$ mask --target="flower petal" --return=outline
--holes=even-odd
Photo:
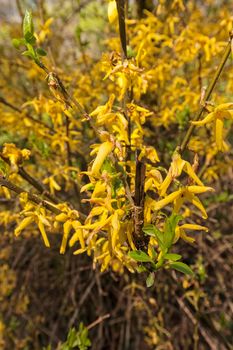
[[[187,189],[190,193],[198,194],[203,193],[210,191],[214,192],[213,191],[215,190],[211,187],[201,186],[188,186]]]
[[[179,197],[182,192],[181,188],[180,190],[174,192],[170,194],[163,199],[154,204],[154,210],[159,210],[168,204],[174,201],[175,201],[175,199]]]
[[[215,112],[210,112],[212,113],[209,113],[203,120],[195,121],[190,122],[194,125],[201,126],[206,124],[210,122],[214,119],[216,114]]]
[[[195,224],[184,224],[180,226],[178,226],[182,229],[197,230],[202,230],[207,232],[208,230],[208,228],[207,227]]]
[[[217,118],[215,124],[215,133],[216,145],[218,150],[221,151],[224,149],[223,144],[223,120],[219,118]]]
[[[91,169],[92,174],[98,175],[100,169],[106,158],[111,152],[113,148],[113,143],[108,141],[107,141],[103,143],[102,143],[99,148],[97,156],[92,166],[92,171]]]
[[[191,178],[199,185],[201,186],[205,186],[204,185],[200,179],[198,177],[194,171],[191,165],[187,162],[186,163],[184,169],[184,170],[189,176]]]

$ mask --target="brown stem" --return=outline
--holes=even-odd
[[[23,113],[23,110],[18,107],[14,105],[13,105],[4,98],[0,96],[0,103],[4,105],[21,114]],[[28,119],[38,124],[43,126],[48,129],[50,129],[50,131],[54,133],[54,130],[49,126],[42,121],[36,119],[29,114],[27,113],[26,112],[25,117]]]
[[[19,14],[21,18],[22,23],[23,23],[24,15],[20,1],[21,0],[16,0],[16,4]]]
[[[47,201],[42,199],[36,195],[34,194],[32,194],[20,187],[5,179],[4,177],[0,176],[0,185],[3,186],[4,186],[10,190],[18,194],[25,193],[27,193],[28,197],[28,199],[36,204],[44,206],[44,207],[57,215],[61,213],[62,213],[62,211],[52,204]]]
[[[104,320],[110,317],[110,314],[106,314],[104,315],[99,317],[93,322],[86,327],[88,330],[89,330],[94,327],[98,324],[102,322]]]
[[[134,204],[135,202],[134,211],[134,225],[135,241],[136,247],[140,250],[145,250],[147,246],[149,240],[145,238],[145,237],[142,230],[144,223],[144,209],[145,189],[144,191],[145,179],[146,167],[145,163],[139,160],[140,150],[136,150],[136,164],[135,185],[135,189]]]
[[[44,185],[39,181],[30,175],[23,167],[19,167],[19,168],[18,172],[20,176],[30,184],[36,189],[38,190],[38,192],[42,194],[54,203],[58,204],[60,201],[48,191]],[[0,152],[0,158],[5,162],[8,164],[10,164],[8,159],[6,159]]]
[[[125,16],[125,0],[116,0],[117,5],[118,17],[119,28],[120,38],[122,50],[122,55],[123,59],[127,59],[127,40],[126,35]]]
[[[23,178],[42,194],[54,203],[58,204],[60,202],[58,198],[51,194],[42,183],[33,177],[28,173],[26,171],[23,167],[20,167],[18,172],[21,177]]]
[[[34,194],[31,194],[31,193],[16,185],[4,178],[5,177],[0,176],[0,186],[3,186],[14,192],[18,194],[25,193],[28,195],[28,199],[32,202],[36,204],[41,205],[52,212],[57,215],[62,213],[62,211],[53,204],[45,200]],[[79,213],[80,219],[84,221],[86,219],[86,215],[80,212]]]

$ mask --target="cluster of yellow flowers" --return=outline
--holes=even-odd
[[[165,4],[161,0],[156,13],[145,12],[145,17],[139,20],[129,19],[125,22],[129,39],[126,56],[120,54],[122,42],[118,35],[106,41],[111,54],[104,54],[100,62],[94,64],[89,76],[85,73],[83,79],[85,94],[80,86],[74,89],[73,97],[68,94],[59,79],[49,73],[49,87],[56,100],[47,97],[47,92],[31,99],[22,105],[21,116],[17,129],[21,137],[30,139],[31,151],[6,142],[1,152],[1,159],[8,164],[8,180],[1,183],[8,191],[3,194],[9,196],[9,189],[19,194],[22,208],[15,230],[16,237],[30,225],[38,227],[46,247],[50,246],[48,233],[62,232],[60,253],[64,254],[68,245],[75,248],[74,254],[86,253],[93,256],[95,263],[100,263],[102,272],[110,266],[117,271],[123,271],[124,266],[133,272],[138,268],[135,260],[144,261],[127,254],[131,251],[144,250],[147,257],[158,263],[167,254],[167,259],[173,244],[181,238],[192,244],[195,239],[187,235],[187,230],[208,231],[206,227],[201,225],[201,219],[207,219],[206,210],[198,196],[214,189],[206,186],[197,174],[198,166],[197,156],[193,162],[185,160],[179,147],[173,152],[170,166],[166,169],[166,159],[169,155],[168,151],[160,148],[165,142],[162,132],[164,128],[170,130],[178,124],[180,132],[176,143],[182,142],[182,131],[189,126],[193,115],[198,109],[203,84],[213,71],[213,61],[218,59],[225,44],[222,32],[211,38],[200,30],[201,10],[196,8],[193,0],[184,5],[181,0],[173,2],[170,11],[166,13]],[[208,126],[189,141],[190,148],[205,157],[205,163],[210,163],[217,151],[227,151],[229,148],[225,140],[224,121],[231,123],[233,112],[233,103],[225,103],[224,98],[213,95],[223,101],[215,107],[206,100],[202,109],[208,112],[204,119],[192,121],[192,126]],[[118,31],[118,10],[115,1],[109,1],[108,16],[112,30]],[[41,191],[41,197],[31,194],[25,186],[25,191],[9,186],[12,182],[22,184],[19,176]],[[41,44],[50,33],[52,19],[48,19],[35,39]],[[179,218],[171,228],[172,234],[171,242],[164,248],[169,219],[175,215]],[[6,127],[12,127],[15,119],[2,109]],[[29,77],[42,82],[42,73],[37,67]],[[180,23],[182,15],[186,11],[190,14],[189,23]],[[72,85],[72,79],[61,71],[61,76]],[[48,58],[44,58],[45,66],[38,62],[42,69],[50,64]],[[81,74],[78,70],[74,75],[74,79],[81,79]],[[214,136],[208,127],[214,125]],[[24,164],[31,175],[25,174]],[[147,248],[141,248],[143,240]],[[170,254],[171,261],[177,259]],[[88,114],[84,108],[93,111]],[[33,158],[27,164],[30,154]],[[137,229],[140,237],[135,237]],[[37,171],[41,180],[37,179]],[[176,146],[173,139],[172,147]],[[146,229],[151,224],[151,230]],[[38,65],[37,55],[35,61]]]

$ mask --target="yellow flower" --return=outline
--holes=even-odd
[[[163,199],[157,202],[153,205],[153,209],[155,210],[159,210],[166,206],[167,205],[173,202],[174,204],[174,210],[177,214],[183,204],[183,203],[188,201],[201,211],[203,219],[208,217],[206,211],[201,202],[195,194],[198,194],[203,193],[209,191],[214,191],[211,187],[199,186],[188,186],[183,188],[182,188],[170,194]]]
[[[169,186],[173,180],[181,175],[182,171],[186,172],[191,179],[200,186],[204,186],[202,182],[195,173],[191,165],[188,161],[183,160],[178,152],[176,151],[173,156],[171,165],[169,169],[168,173],[166,177],[160,186],[159,190],[160,196],[164,196]]]
[[[106,141],[100,145],[97,156],[92,166],[92,167],[91,171],[92,175],[98,175],[99,172],[102,165],[103,165],[104,161],[109,154],[110,154],[113,149],[114,146],[112,142],[108,141]]]
[[[175,242],[180,238],[181,238],[187,242],[189,243],[193,243],[195,240],[194,238],[187,236],[185,230],[192,230],[203,231],[207,232],[208,230],[208,228],[207,227],[195,224],[184,224],[180,226],[178,226],[176,227],[175,232]]]
[[[214,126],[215,140],[217,148],[219,151],[223,151],[225,149],[223,141],[223,134],[224,118],[227,119],[233,119],[233,103],[225,103],[218,106],[211,112],[202,120],[197,121],[193,121],[192,124],[198,126],[202,126],[209,123],[213,122]]]
[[[116,20],[118,16],[117,8],[116,5],[116,1],[114,0],[112,1],[110,1],[108,5],[108,18],[110,23],[114,23]]]
[[[11,143],[5,143],[3,148],[2,155],[4,158],[9,159],[10,164],[12,169],[12,171],[17,172],[18,170],[18,166],[22,165],[23,161],[29,159],[29,157],[31,152],[29,150],[25,149],[21,150],[17,148],[15,144]]]

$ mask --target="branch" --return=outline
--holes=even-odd
[[[136,150],[136,164],[135,185],[135,189],[134,204],[135,202],[134,211],[134,229],[136,245],[139,250],[145,250],[149,241],[149,237],[145,237],[142,230],[144,222],[144,208],[145,192],[144,188],[145,182],[146,164],[142,161],[139,160],[140,150]]]
[[[13,105],[5,99],[4,98],[0,96],[0,103],[6,106],[7,106],[17,112],[21,114],[22,112],[23,114],[23,110],[18,107]],[[34,122],[43,126],[49,129],[50,129],[50,131],[54,133],[54,132],[53,128],[52,128],[46,124],[44,122],[34,118],[30,114],[26,113],[25,116],[27,118]]]
[[[62,213],[62,211],[52,204],[47,201],[42,199],[38,196],[34,194],[32,194],[20,187],[14,184],[10,181],[6,180],[4,177],[0,176],[0,186],[4,186],[10,190],[18,194],[25,193],[27,193],[28,197],[28,199],[36,204],[41,205],[45,206],[44,207],[57,215],[61,213]]]
[[[30,175],[23,167],[19,167],[18,174],[25,180],[41,193],[43,193],[45,197],[46,197],[53,202],[57,204],[60,202],[58,198],[57,198],[49,192],[45,186],[41,182]],[[6,159],[0,152],[0,158],[9,165],[10,165],[10,163],[8,159]]]
[[[53,202],[57,204],[60,202],[58,198],[50,193],[43,184],[33,177],[28,173],[26,171],[23,167],[19,167],[19,172],[18,170],[19,175],[23,178],[29,183],[36,189],[40,192],[38,193],[43,193],[43,195]]]
[[[89,330],[94,327],[98,324],[102,322],[104,320],[110,317],[110,314],[108,314],[110,313],[106,314],[97,318],[96,320],[86,327],[88,330]]]
[[[24,190],[24,189],[14,184],[10,181],[6,180],[4,177],[0,176],[0,186],[3,186],[14,192],[18,194],[25,193],[28,195],[28,199],[32,202],[38,205],[41,205],[52,212],[57,215],[62,213],[62,210],[61,210],[51,203],[43,199],[36,195]],[[86,215],[80,212],[79,211],[79,216],[81,220],[85,220],[86,219]]]
[[[125,16],[125,0],[116,0],[117,5],[118,17],[119,28],[121,45],[123,54],[123,59],[127,59],[127,40],[126,35]]]

